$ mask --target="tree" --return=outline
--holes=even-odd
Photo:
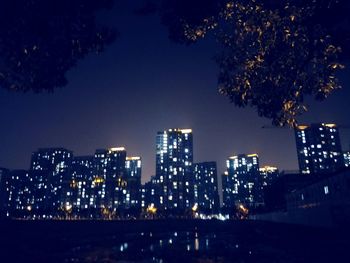
[[[101,52],[107,44],[111,43],[116,36],[116,32],[110,28],[96,24],[95,15],[98,10],[111,7],[113,0],[54,0],[50,1],[44,0],[2,0],[0,11],[0,87],[11,90],[40,92],[45,91],[52,91],[67,84],[66,72],[76,65],[78,61],[91,52]]]
[[[311,96],[318,100],[322,100],[326,98],[341,86],[337,78],[337,71],[344,68],[342,61],[349,58],[349,51],[342,51],[350,42],[349,16],[350,4],[348,0],[282,0],[278,1],[270,0],[238,0],[234,1],[222,0],[164,0],[157,4],[163,22],[169,29],[170,38],[181,43],[191,44],[206,37],[211,31],[221,46],[221,52],[216,58],[219,68],[218,89],[221,94],[228,97],[234,104],[240,107],[250,106],[255,108],[260,116],[270,118],[275,125],[296,125],[298,116],[308,110],[304,101],[305,96]]]

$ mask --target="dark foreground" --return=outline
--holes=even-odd
[[[349,262],[350,254],[350,240],[349,233],[343,230],[337,230],[309,228],[278,224],[244,221],[224,221],[170,220],[156,220],[154,221],[56,221],[0,221],[0,262],[52,263],[75,262],[175,262],[183,263],[188,262],[296,262]]]

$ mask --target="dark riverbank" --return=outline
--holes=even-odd
[[[0,262],[51,262],[55,263],[68,262],[211,262],[346,262],[349,256],[350,240],[348,232],[332,229],[310,228],[289,225],[247,221],[229,221],[169,220],[150,220],[148,221],[1,221],[0,251],[1,249]]]

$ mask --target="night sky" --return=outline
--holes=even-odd
[[[92,155],[97,148],[105,148],[115,146],[126,146],[129,156],[135,155],[143,157],[143,182],[148,180],[155,170],[155,137],[157,131],[172,128],[192,128],[194,136],[194,161],[217,161],[220,173],[224,171],[226,158],[231,155],[242,153],[259,153],[261,165],[269,164],[278,166],[282,170],[297,169],[297,162],[294,135],[291,129],[260,129],[264,125],[270,125],[270,120],[261,118],[251,108],[239,109],[229,103],[228,99],[219,95],[216,88],[218,70],[213,59],[218,45],[208,38],[192,46],[187,46],[174,43],[169,40],[167,30],[156,15],[144,16],[133,15],[134,6],[125,3],[116,5],[113,10],[101,12],[98,17],[104,22],[115,26],[120,32],[119,38],[100,55],[90,55],[68,73],[69,85],[50,94],[15,93],[0,89],[0,166],[12,169],[29,169],[30,153],[40,147],[64,147],[74,151],[74,155]],[[310,111],[299,120],[304,123],[315,122],[330,122],[350,126],[349,87],[349,68],[342,73],[343,90],[338,91],[324,103],[312,102]],[[350,148],[350,129],[341,129],[341,137],[344,151]]]

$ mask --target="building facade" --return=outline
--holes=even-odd
[[[193,141],[192,130],[188,129],[171,129],[157,133],[156,142],[156,176],[155,180],[159,185],[160,189],[159,202],[157,205],[160,209],[171,211],[183,211],[189,209],[191,209],[194,204],[194,193],[193,188],[194,184],[193,167]]]
[[[32,153],[31,164],[30,171],[34,171],[32,179],[35,184],[35,188],[33,191],[41,194],[36,194],[37,204],[44,213],[54,216],[62,210],[64,206],[62,199],[64,182],[69,179],[69,170],[73,157],[73,153],[70,151],[63,148],[42,148],[37,151]]]
[[[9,171],[5,169],[0,169],[0,196],[1,214],[8,217],[21,218],[26,217],[42,219],[53,218],[114,218],[131,216],[135,217],[139,215],[141,210],[141,171],[142,163],[140,157],[126,157],[126,151],[124,147],[96,150],[95,156],[86,156],[74,157],[72,152],[62,148],[50,148],[40,149],[32,154],[30,171],[21,170]]]
[[[6,198],[5,211],[7,217],[25,217],[31,210],[34,203],[30,177],[28,171],[22,170],[15,170],[10,172],[8,177],[5,182],[7,190]]]
[[[117,147],[113,148],[96,150],[94,158],[94,166],[92,186],[92,194],[91,198],[92,207],[98,213],[100,209],[104,215],[108,217],[113,217],[117,215],[117,210],[126,209],[126,188],[127,184],[126,179],[126,171],[125,167],[126,161],[126,149],[123,147]]]
[[[125,208],[130,211],[131,214],[136,215],[140,213],[141,209],[141,184],[142,166],[142,162],[141,157],[127,157],[125,165],[126,173],[126,184],[127,182],[126,191],[126,199]]]
[[[195,203],[197,204],[199,212],[206,214],[213,214],[218,212],[220,207],[218,190],[217,171],[217,167],[216,162],[203,162],[201,163],[195,163],[194,166],[194,178],[195,176],[194,193]]]
[[[261,205],[263,202],[263,194],[261,190],[262,181],[260,177],[259,166],[259,158],[257,154],[250,154],[248,155],[243,154],[235,156],[229,157],[226,163],[227,165],[227,169],[222,178],[223,200],[223,206],[227,208],[233,208],[240,204],[250,207],[255,207]]]
[[[69,169],[69,177],[64,182],[64,193],[62,197],[64,205],[64,209],[66,213],[70,213],[76,217],[83,217],[88,218],[91,214],[91,205],[93,204],[91,186],[92,188],[93,174],[93,168],[94,160],[93,156],[79,156],[72,159],[71,165]]]
[[[328,124],[320,123],[322,124],[300,125],[295,128],[296,145],[299,165],[300,172],[304,174],[325,174],[334,172],[344,167],[344,161],[341,146],[338,128],[335,124]]]
[[[147,215],[147,212],[150,207],[155,208],[159,207],[160,203],[160,198],[162,187],[159,181],[160,180],[157,180],[156,176],[152,176],[150,180],[143,185],[141,187],[141,206],[143,214],[143,215]]]

